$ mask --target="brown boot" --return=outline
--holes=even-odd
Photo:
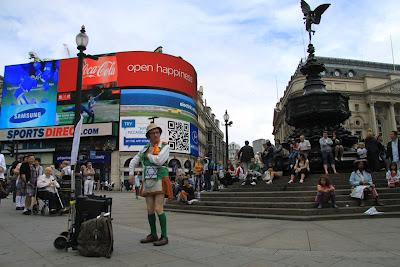
[[[150,243],[158,241],[158,237],[156,236],[152,236],[154,235],[150,234],[144,239],[142,239],[141,238],[140,243],[144,244],[146,243]]]
[[[162,246],[168,244],[168,238],[166,237],[161,237],[159,240],[153,243],[154,246]]]

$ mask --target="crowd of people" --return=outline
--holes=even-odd
[[[302,134],[298,141],[292,140],[289,151],[282,147],[280,140],[276,140],[274,145],[267,139],[260,154],[255,154],[248,141],[238,152],[236,162],[228,161],[228,166],[224,169],[221,163],[212,167],[208,158],[197,160],[194,167],[194,175],[181,171],[175,182],[174,193],[180,201],[187,202],[196,198],[196,193],[205,190],[210,191],[211,186],[210,181],[220,186],[218,188],[229,186],[238,181],[242,186],[249,185],[255,186],[257,183],[264,182],[271,185],[275,179],[283,176],[283,163],[286,159],[289,163],[288,169],[290,177],[288,184],[292,184],[297,181],[302,185],[311,171],[308,157],[311,150],[311,144]],[[379,196],[372,179],[373,172],[387,168],[386,178],[389,187],[395,187],[400,186],[400,175],[398,171],[400,164],[399,154],[400,148],[396,130],[390,133],[390,140],[385,149],[380,135],[376,139],[369,131],[364,143],[360,142],[356,150],[358,157],[354,163],[355,169],[350,175],[349,180],[351,191],[351,197],[357,199],[360,206],[364,206],[364,201],[369,194],[378,205],[383,205],[379,200]],[[319,141],[323,170],[325,174],[320,177],[317,186],[317,194],[315,198],[316,208],[323,208],[329,201],[332,207],[337,208],[335,197],[335,188],[329,177],[330,168],[335,175],[337,172],[335,163],[343,160],[344,150],[342,142],[334,131],[330,138],[328,132],[324,131]]]
[[[284,175],[284,161],[288,162],[287,170],[290,177],[288,184],[303,183],[311,171],[308,156],[311,150],[311,145],[304,135],[300,135],[299,139],[291,141],[289,150],[284,149],[279,140],[275,140],[275,146],[268,139],[263,146],[263,152],[255,154],[248,141],[239,151],[235,162],[228,161],[226,168],[222,162],[215,162],[207,157],[197,159],[192,168],[174,168],[170,176],[173,195],[179,201],[190,204],[200,197],[200,192],[217,190],[227,187],[238,181],[242,186],[249,185],[254,186],[258,183],[265,183],[269,185]],[[0,154],[0,184],[0,196],[13,192],[13,198],[17,210],[21,210],[26,215],[30,215],[37,207],[37,198],[48,200],[51,213],[59,212],[66,203],[57,191],[60,187],[61,181],[70,179],[71,173],[71,167],[68,161],[62,162],[57,170],[53,165],[43,169],[40,159],[31,154],[23,156],[13,163],[8,171],[5,164],[4,156]],[[355,163],[355,170],[350,174],[351,197],[358,199],[360,207],[364,205],[364,199],[370,194],[379,206],[379,196],[373,181],[372,173],[385,168],[388,187],[400,187],[400,175],[398,171],[400,164],[400,144],[396,131],[391,131],[390,140],[386,146],[383,145],[381,136],[375,138],[370,131],[364,141],[357,144],[356,150],[358,159]],[[343,160],[344,148],[341,140],[337,137],[335,131],[330,138],[328,132],[324,131],[319,141],[322,162],[325,175],[321,176],[317,184],[316,207],[321,208],[330,201],[332,207],[337,207],[335,200],[335,188],[328,176],[331,167],[332,173],[337,173],[335,162]],[[98,185],[95,180],[96,173],[90,161],[81,166],[76,176],[83,179],[82,194],[91,196]],[[132,186],[137,198],[140,194],[141,182],[141,172],[136,172]],[[8,183],[5,182],[5,173],[8,173]]]
[[[32,154],[23,155],[19,155],[17,160],[7,169],[4,158],[4,155],[0,154],[0,184],[1,198],[5,198],[11,195],[17,211],[22,211],[22,215],[27,215],[36,214],[40,212],[44,212],[46,207],[50,214],[64,214],[67,210],[71,189],[71,179],[72,171],[69,161],[62,161],[57,168],[53,165],[43,167],[41,163],[41,159],[36,157]],[[86,162],[86,164],[82,164],[75,175],[76,179],[76,183],[82,182],[82,186],[75,187],[83,192],[74,192],[78,195],[93,195],[95,187],[99,184],[94,182],[96,174],[91,162]]]

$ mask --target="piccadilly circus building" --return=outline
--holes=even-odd
[[[86,58],[83,66],[81,111],[83,118],[79,156],[79,163],[92,162],[98,174],[102,179],[114,182],[118,186],[127,176],[129,161],[148,141],[145,136],[146,128],[151,117],[158,117],[154,120],[162,129],[161,140],[168,142],[171,151],[170,166],[190,168],[193,164],[193,160],[199,156],[204,156],[199,143],[199,133],[197,75],[193,66],[181,58],[166,54],[153,52],[132,51],[100,55],[98,60]],[[25,64],[5,66],[1,102],[0,137],[7,164],[11,164],[17,154],[32,153],[41,159],[43,165],[57,164],[70,159],[74,127],[73,126],[76,96],[77,58],[34,62]]]

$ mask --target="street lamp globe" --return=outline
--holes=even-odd
[[[86,36],[85,27],[86,26],[82,25],[80,32],[76,37],[76,42],[78,50],[82,51],[86,50],[86,48],[88,44],[89,39],[87,35]]]
[[[229,120],[229,116],[227,112],[227,109],[225,113],[223,116],[224,121],[227,123]]]

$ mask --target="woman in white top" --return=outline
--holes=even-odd
[[[83,174],[85,179],[84,186],[84,195],[91,195],[93,194],[94,180],[95,171],[92,166],[92,164],[91,162],[87,162],[87,168],[85,169],[84,170]]]
[[[38,187],[37,197],[43,200],[49,200],[49,205],[50,213],[54,213],[59,210],[61,209],[61,205],[60,200],[56,194],[57,190],[60,186],[58,182],[56,180],[54,176],[52,176],[52,171],[53,171],[51,167],[46,167],[44,171],[44,174],[40,175],[37,180],[37,189]]]

